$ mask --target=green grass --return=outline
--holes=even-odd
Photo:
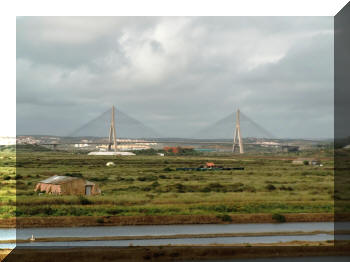
[[[17,152],[17,173],[14,166],[16,160],[14,152],[2,152],[0,156],[1,183],[0,194],[1,207],[0,213],[2,217],[16,216],[79,216],[142,215],[209,214],[223,216],[229,214],[252,213],[269,213],[273,214],[292,213],[333,212],[333,184],[334,180],[333,169],[333,160],[323,160],[323,167],[300,165],[293,165],[290,160],[284,160],[280,157],[270,158],[263,156],[233,156],[228,154],[197,156],[165,156],[167,157],[141,155],[129,157],[92,156],[63,152],[24,152]],[[75,196],[38,195],[33,191],[36,183],[55,174],[62,175],[71,175],[82,174],[84,178],[97,183],[104,195],[80,198]],[[174,171],[178,167],[198,167],[208,161],[224,167],[244,167],[246,170],[222,171]],[[110,161],[116,162],[116,167],[106,167],[105,164]],[[313,152],[316,158],[319,152]]]
[[[16,199],[16,171],[15,164],[16,158],[14,150],[1,150],[0,153],[0,218],[6,218],[10,217],[14,215]]]

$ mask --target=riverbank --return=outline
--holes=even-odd
[[[334,245],[333,241],[319,242],[307,242],[294,241],[281,244],[264,244],[264,246],[251,244],[226,245],[187,246],[137,247],[108,247],[80,248],[38,249],[23,249],[17,248],[7,257],[6,262],[18,261],[39,262],[45,261],[58,262],[64,261],[77,262],[110,261],[141,261],[145,260],[158,261],[168,261],[214,259],[247,258],[283,257],[332,256],[350,256],[350,243],[346,241],[338,242]]]
[[[0,227],[6,228],[50,227],[70,227],[93,226],[111,226],[134,225],[167,225],[190,224],[208,224],[251,223],[274,223],[279,222],[274,219],[272,214],[234,214],[228,216],[231,218],[225,221],[220,217],[213,215],[184,215],[162,216],[121,216],[93,217],[89,216],[69,217],[28,217],[0,219]],[[292,213],[290,214],[282,214],[285,218],[286,222],[334,222],[334,215],[331,213]]]

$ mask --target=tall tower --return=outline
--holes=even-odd
[[[115,109],[113,104],[112,109],[111,126],[110,125],[109,140],[108,151],[111,151],[111,147],[113,143],[114,145],[114,150],[116,153],[117,149],[116,135],[115,122]],[[112,142],[112,138],[113,136],[113,140]]]
[[[240,124],[240,110],[238,109],[236,113],[236,123],[234,133],[233,145],[232,149],[232,153],[234,153],[237,146],[239,146],[239,150],[240,154],[243,154],[244,152],[243,144],[241,135]]]

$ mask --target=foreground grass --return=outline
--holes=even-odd
[[[59,152],[26,152],[17,154],[17,174],[14,169],[14,154],[6,153],[0,160],[1,171],[0,210],[1,217],[16,216],[20,217],[71,216],[116,216],[159,215],[213,215],[263,213],[333,213],[333,185],[334,179],[332,158],[323,158],[323,167],[293,165],[291,158],[279,156],[234,156],[230,155],[214,156],[189,156],[183,157],[171,156],[167,157],[149,156],[118,157],[96,156]],[[81,173],[86,179],[97,182],[104,195],[81,198],[74,196],[37,195],[34,191],[35,183],[55,174],[63,175]],[[246,170],[224,171],[176,171],[176,167],[197,167],[206,163],[208,160],[225,167],[244,167]],[[117,166],[110,168],[104,166],[109,161],[114,161]],[[16,188],[17,200],[13,195]],[[317,152],[313,154],[317,157]]]
[[[16,169],[15,167],[16,157],[14,152],[6,151],[0,153],[0,217],[5,218],[11,217],[15,213],[16,191],[16,182],[14,179],[16,175]]]

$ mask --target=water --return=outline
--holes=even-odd
[[[207,234],[230,233],[250,233],[273,232],[292,232],[299,231],[310,232],[319,230],[326,231],[334,231],[334,226],[333,222],[301,222],[303,223],[259,224],[219,224],[189,225],[155,225],[123,226],[81,227],[43,228],[31,228],[17,229],[17,239],[26,239],[30,238],[32,234],[37,238],[50,237],[93,237],[116,236],[125,236],[164,235],[187,234]],[[14,229],[0,229],[0,235],[9,235],[9,231],[14,231]],[[343,228],[345,229],[350,227],[350,223],[344,223]],[[337,226],[342,227],[341,222]],[[2,236],[0,239],[4,239]]]
[[[5,228],[7,229],[0,228],[0,240],[11,240],[16,239],[16,229],[11,228],[9,229]]]
[[[16,246],[32,247],[37,246],[43,247],[54,246],[63,246],[67,247],[80,246],[127,246],[131,245],[136,246],[150,246],[169,245],[167,244],[176,245],[186,244],[191,245],[198,245],[221,244],[237,244],[252,243],[250,244],[259,243],[274,243],[294,241],[320,241],[333,240],[333,235],[323,234],[316,235],[288,236],[270,236],[248,237],[227,237],[205,238],[161,239],[133,240],[90,241],[54,242],[43,242],[21,243]]]
[[[143,236],[187,234],[208,234],[231,233],[252,233],[275,232],[290,232],[301,231],[306,232],[319,231],[334,231],[334,224],[331,222],[299,222],[301,223],[261,224],[226,224],[220,225],[216,224],[200,225],[162,225],[118,226],[84,227],[38,228],[10,229],[0,229],[0,240],[6,240],[15,239],[17,234],[17,239],[29,239],[33,234],[35,238],[56,237],[96,237],[119,236]],[[326,234],[319,234],[317,235],[287,236],[231,237],[203,238],[164,239],[136,240],[91,241],[69,242],[43,242],[23,243],[22,246],[116,246],[141,245],[191,244],[211,244],[215,243],[220,244],[249,243],[274,243],[299,240],[300,241],[320,241],[333,240],[335,236]],[[349,229],[350,223],[337,223],[337,229]],[[0,244],[0,248],[9,248],[14,247],[14,244]],[[341,239],[350,238],[350,235],[341,235]]]

